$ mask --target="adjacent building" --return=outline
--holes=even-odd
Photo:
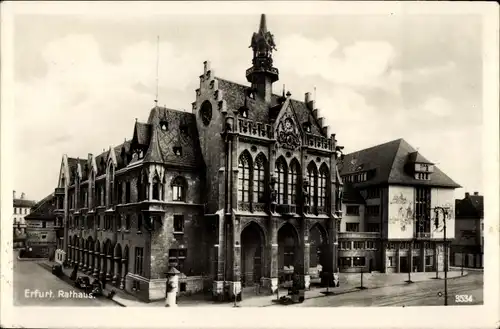
[[[31,208],[36,202],[25,198],[25,193],[21,193],[20,199],[16,195],[16,191],[13,191],[13,213],[12,217],[13,229],[13,248],[22,248],[25,246],[26,238],[26,227],[25,218],[30,212]]]
[[[464,198],[455,200],[456,214],[455,239],[451,247],[452,253],[451,264],[457,266],[475,268],[484,268],[483,260],[484,248],[484,209],[483,196],[476,192],[472,194],[466,192]]]
[[[460,186],[403,139],[399,139],[345,155],[339,166],[344,186],[342,207],[343,215],[338,229],[339,249],[338,265],[341,272],[378,271],[385,272],[432,271],[444,269],[444,229],[443,210],[438,210],[439,214],[436,220],[436,207],[443,207],[447,209],[446,222],[446,245],[448,249],[455,234],[455,214],[454,189]]]
[[[63,155],[55,197],[55,218],[64,224],[63,244],[58,247],[56,258],[78,265],[81,269],[145,300],[165,298],[166,273],[172,265],[181,272],[180,294],[210,289],[216,299],[239,298],[242,287],[258,284],[271,293],[294,272],[300,274],[307,286],[311,277],[322,275],[323,280],[331,280],[337,269],[337,229],[341,212],[339,194],[341,183],[336,161],[342,149],[317,109],[309,92],[302,100],[293,99],[290,92],[273,92],[274,83],[279,79],[279,72],[273,63],[272,53],[276,50],[274,36],[267,30],[266,17],[262,15],[258,31],[251,37],[252,65],[244,73],[249,84],[231,82],[216,75],[209,62],[205,62],[190,113],[156,106],[151,111],[147,122],[134,122],[132,138],[99,154],[79,158]]]
[[[37,203],[31,208],[31,212],[25,217],[27,238],[26,243],[26,251],[24,254],[28,257],[42,257],[52,259],[55,257],[55,249],[63,247],[63,237],[62,220],[57,220],[55,216],[55,195],[52,193]]]

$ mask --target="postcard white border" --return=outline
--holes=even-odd
[[[498,4],[494,2],[354,2],[210,2],[206,1],[194,2],[57,2],[2,2],[1,93],[1,205],[1,266],[1,324],[5,327],[19,326],[32,327],[76,327],[157,328],[172,327],[176,328],[195,327],[229,328],[242,327],[254,328],[299,327],[317,328],[330,327],[376,327],[489,328],[498,327],[499,299],[499,176],[499,74]],[[483,77],[484,105],[483,164],[485,207],[485,249],[489,257],[485,257],[484,290],[484,306],[419,307],[403,308],[253,308],[176,308],[102,308],[13,307],[12,302],[12,227],[10,221],[12,210],[11,194],[13,189],[11,173],[15,168],[9,160],[9,154],[15,152],[10,141],[14,133],[9,126],[15,109],[13,97],[13,16],[20,14],[52,15],[85,14],[99,16],[142,16],[170,14],[208,15],[213,14],[258,14],[263,13],[327,15],[356,14],[356,15],[397,13],[454,15],[459,14],[475,14],[483,16]]]

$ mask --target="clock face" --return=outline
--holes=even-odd
[[[211,120],[212,116],[212,107],[210,102],[209,101],[205,101],[202,105],[200,110],[200,114],[202,121],[205,126],[208,126]]]

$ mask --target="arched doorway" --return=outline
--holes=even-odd
[[[298,263],[299,251],[299,243],[297,231],[293,225],[289,223],[286,223],[279,229],[278,234],[278,274],[281,281],[287,281],[291,279],[291,276],[296,268]]]
[[[260,282],[260,280],[263,276],[264,263],[264,253],[265,239],[264,234],[259,225],[254,222],[252,222],[245,227],[241,233],[241,261],[242,275],[241,280],[244,287],[253,285]]]
[[[114,254],[114,258],[113,262],[115,263],[115,269],[113,277],[113,282],[112,280],[113,285],[118,285],[119,287],[121,277],[122,267],[122,249],[120,244],[118,242],[115,247]]]
[[[309,232],[310,254],[310,267],[311,269],[310,273],[315,275],[319,275],[319,271],[321,271],[326,264],[326,257],[328,257],[327,243],[327,239],[326,232],[319,224],[315,224],[311,228]]]

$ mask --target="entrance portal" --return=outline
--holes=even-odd
[[[253,222],[244,228],[241,234],[241,250],[242,286],[246,287],[254,285],[255,283],[259,283],[261,278],[263,277],[264,251],[264,247],[265,243],[264,239],[264,235],[258,224]]]
[[[278,234],[278,273],[280,281],[282,282],[291,280],[292,275],[294,269],[298,266],[299,249],[299,245],[298,236],[296,231],[294,227],[290,224],[286,223],[279,229]]]

